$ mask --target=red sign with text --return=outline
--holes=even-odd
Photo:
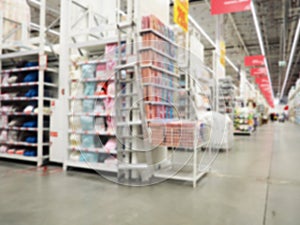
[[[252,68],[250,72],[251,76],[256,76],[254,77],[258,76],[262,76],[267,75],[267,69],[264,67],[260,67],[258,68]]]
[[[258,55],[254,56],[249,56],[245,57],[244,62],[246,67],[247,66],[261,66],[265,65],[265,60],[264,62],[265,57],[262,55]]]
[[[251,9],[251,0],[211,0],[211,14],[213,15],[230,13],[237,12],[246,11]]]

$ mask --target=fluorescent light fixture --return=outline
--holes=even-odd
[[[199,24],[195,21],[193,17],[189,15],[188,18],[191,24],[193,24],[194,27],[205,37],[214,48],[217,48],[217,45],[209,36]],[[226,56],[225,58],[229,65],[231,65],[233,69],[237,72],[239,72],[239,70],[230,59]]]
[[[288,66],[286,71],[285,78],[281,92],[280,96],[280,100],[283,97],[286,86],[288,80],[289,74],[291,69],[294,56],[296,50],[299,37],[300,29],[300,18],[298,21],[298,24],[296,32],[294,37],[293,44],[291,52],[289,59]]]
[[[263,40],[262,35],[260,29],[259,22],[257,18],[255,7],[253,1],[251,1],[251,10],[255,26],[255,27],[257,34],[261,51],[262,55],[264,55],[265,57],[264,62],[265,60],[265,65],[267,70],[268,78],[270,82],[271,88],[272,86],[272,80],[271,80],[269,68],[268,63],[266,58],[266,55]],[[273,87],[272,90],[272,98],[274,99]]]

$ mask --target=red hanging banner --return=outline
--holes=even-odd
[[[213,15],[230,13],[251,10],[251,0],[211,0],[211,14]]]
[[[263,76],[267,75],[267,71],[266,67],[261,67],[257,68],[252,68],[250,71],[251,76]]]
[[[265,57],[262,55],[258,55],[254,56],[246,56],[244,60],[245,67],[246,66],[250,66],[248,67],[255,66],[261,66],[265,65],[265,59],[264,61]]]

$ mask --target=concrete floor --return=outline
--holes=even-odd
[[[157,185],[135,188],[116,185],[94,174],[84,173],[71,171],[66,173],[62,172],[60,168],[51,167],[46,175],[42,171],[30,166],[0,161],[0,225],[7,225],[53,225],[80,225],[85,224],[94,225],[151,225],[155,224],[190,225],[267,225],[300,224],[300,162],[300,126],[286,123],[282,124],[276,123],[261,128],[250,137],[235,137],[235,148],[228,154],[220,154],[210,174],[198,183],[198,187],[194,189],[189,185],[168,181]]]

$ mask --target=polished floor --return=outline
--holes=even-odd
[[[65,173],[58,167],[51,167],[46,174],[41,170],[30,166],[3,161],[0,161],[0,225],[20,225],[24,224],[37,225],[80,225],[85,224],[94,225],[151,225],[155,224],[174,225],[285,225],[300,225],[300,126],[288,123],[282,124],[274,123],[261,128],[250,137],[235,136],[235,148],[230,152],[220,154],[215,163],[210,174],[199,182],[197,188],[193,189],[190,185],[169,181],[155,185],[143,187],[126,187],[114,184],[94,174],[71,171]]]

